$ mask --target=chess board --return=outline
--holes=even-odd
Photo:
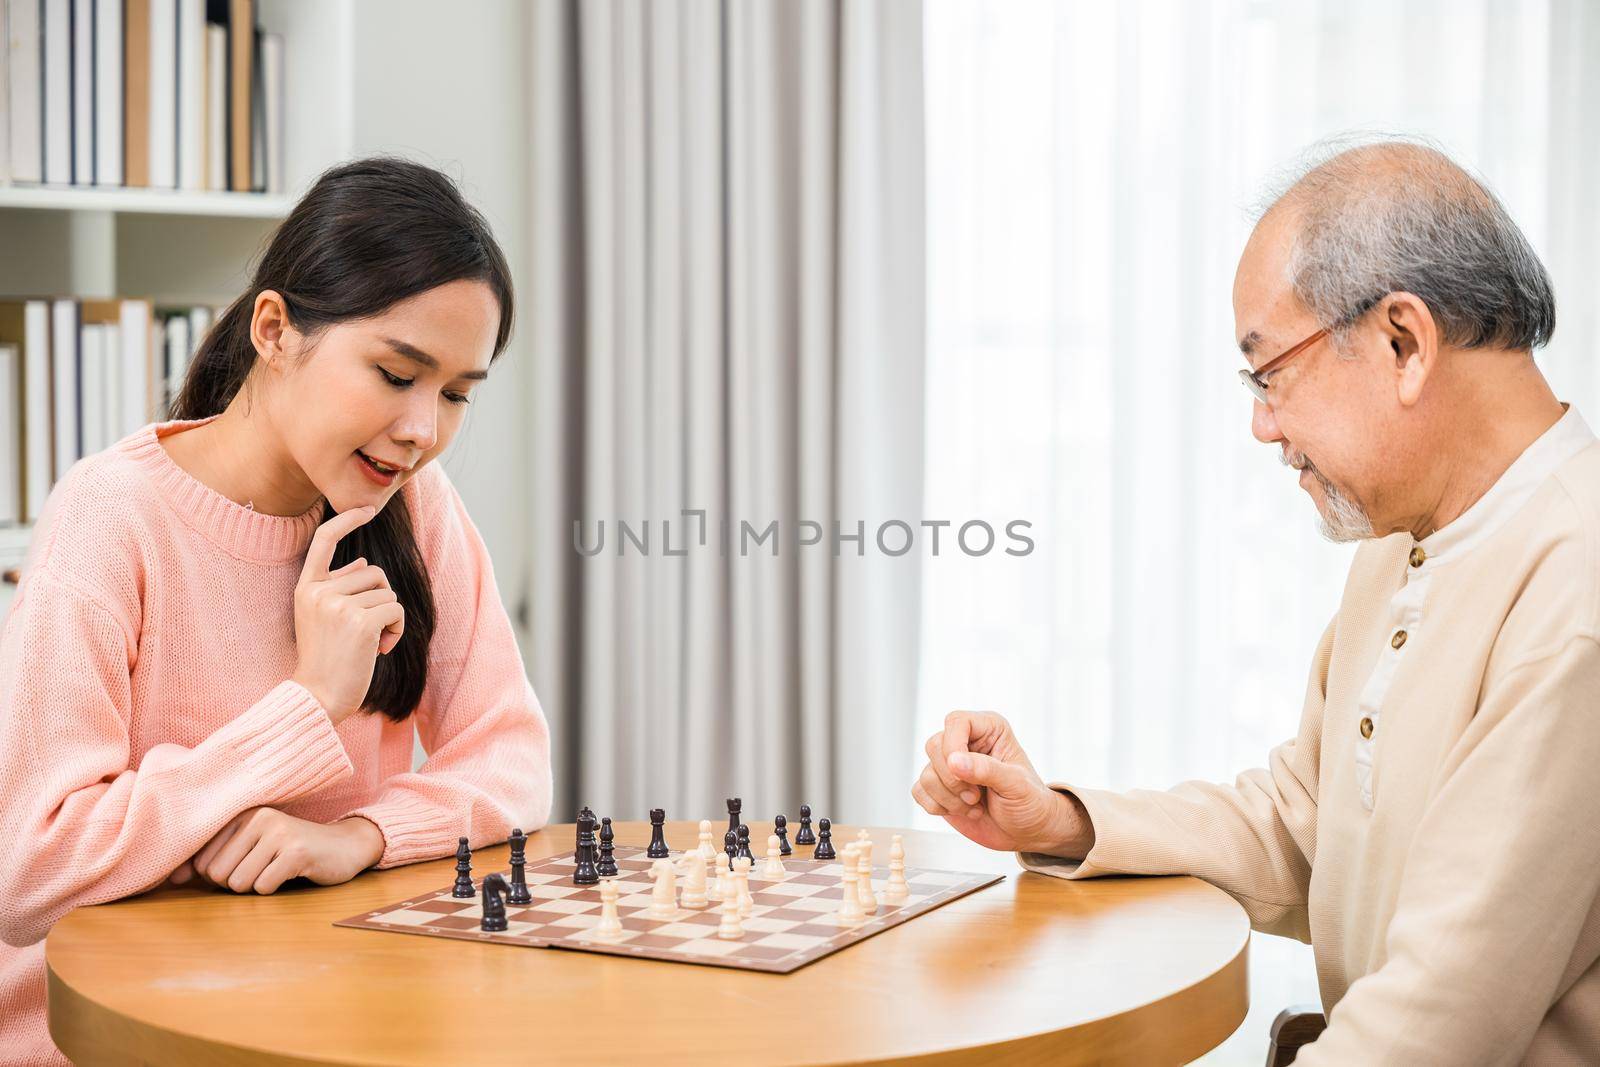
[[[453,898],[450,886],[334,923],[338,926],[532,947],[556,948],[785,974],[1004,878],[1000,876],[906,867],[908,897],[895,904],[883,899],[889,869],[873,867],[873,883],[881,901],[876,912],[857,924],[841,925],[834,918],[841,900],[841,864],[787,856],[782,880],[761,879],[759,859],[750,872],[751,914],[742,920],[743,936],[735,941],[719,939],[720,905],[714,902],[702,909],[679,908],[673,917],[657,920],[646,915],[651,899],[650,861],[639,847],[616,846],[618,911],[624,931],[619,939],[604,942],[590,935],[600,918],[601,902],[598,886],[576,886],[572,880],[575,865],[571,854],[529,861],[524,872],[533,902],[528,905],[506,904],[507,931],[494,933],[481,931],[481,894],[472,898]]]

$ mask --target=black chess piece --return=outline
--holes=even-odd
[[[471,875],[471,853],[468,837],[459,837],[456,855],[456,876],[451,895],[456,898],[471,898],[476,895]]]
[[[800,846],[815,845],[817,841],[812,829],[811,820],[812,812],[809,805],[801,804],[800,809],[800,825],[794,840],[794,844]]]
[[[614,857],[614,832],[610,817],[605,817],[602,821],[599,837],[600,845],[599,860],[597,866],[597,872],[600,877],[616,877],[619,873],[619,869]]]
[[[578,854],[573,880],[575,885],[597,885],[599,880],[596,862],[595,820],[591,812],[580,817],[578,824]]]
[[[737,831],[737,838],[738,848],[737,857],[749,858],[754,864],[754,857],[750,847],[750,831],[746,824],[741,823]]]
[[[738,854],[738,846],[737,829],[727,831],[724,836],[724,851],[727,857],[727,868],[732,869],[734,860]]]
[[[780,814],[775,817],[774,832],[779,842],[780,856],[788,856],[792,854],[792,849],[787,836],[787,823],[785,815]]]
[[[831,821],[825,817],[819,821],[819,833],[813,858],[819,860],[831,860],[836,858],[836,853],[831,840]]]
[[[532,897],[526,882],[525,869],[526,860],[525,856],[526,836],[520,828],[515,828],[510,837],[510,859],[511,877],[509,894],[507,899],[510,904],[525,905],[532,902]]]
[[[508,889],[505,879],[500,873],[491,873],[482,881],[483,899],[481,930],[488,932],[506,931],[508,927],[506,915],[504,897]]]
[[[656,808],[651,810],[649,814],[651,826],[651,838],[646,855],[650,859],[665,858],[670,857],[670,851],[664,839],[664,824],[665,814],[664,809]]]
[[[729,816],[729,820],[727,829],[736,833],[741,820],[742,798],[734,797],[727,800],[727,808]]]
[[[580,825],[585,817],[592,821],[595,819],[594,812],[587,806],[583,806],[578,814],[577,821]],[[579,830],[580,840],[576,841],[573,858],[575,864],[578,860],[579,845],[581,844],[581,830]]]

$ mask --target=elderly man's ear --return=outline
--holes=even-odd
[[[1429,376],[1434,371],[1439,352],[1439,332],[1433,316],[1422,299],[1408,292],[1396,292],[1385,299],[1386,306],[1377,318],[1382,339],[1392,353],[1397,395],[1402,405],[1409,407],[1416,403]]]

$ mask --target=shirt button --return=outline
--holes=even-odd
[[[1361,735],[1364,739],[1370,739],[1373,732],[1374,725],[1370,717],[1363,717],[1360,721],[1359,728]]]
[[[1427,557],[1425,550],[1419,546],[1415,546],[1411,549],[1409,562],[1412,567],[1420,567],[1425,561]]]
[[[1391,644],[1394,649],[1399,649],[1405,644],[1408,636],[1406,630],[1398,630],[1392,637]]]

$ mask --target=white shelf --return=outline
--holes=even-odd
[[[132,188],[103,188],[48,186],[0,186],[0,209],[15,209],[180,215],[212,217],[278,219],[285,217],[293,205],[287,196],[252,193],[175,191]]]
[[[22,526],[0,526],[0,564],[9,566],[14,558],[19,558],[25,552],[33,531],[32,523]]]

